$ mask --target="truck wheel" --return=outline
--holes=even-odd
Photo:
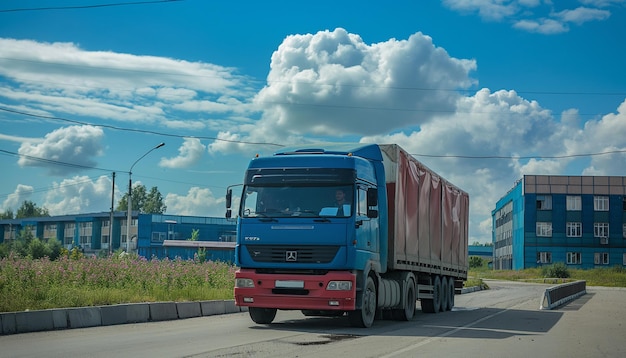
[[[274,319],[277,313],[277,309],[252,307],[249,307],[249,314],[251,318],[255,323],[260,324],[271,324]]]
[[[411,282],[408,286],[405,292],[405,300],[404,309],[393,310],[393,315],[394,319],[404,321],[408,321],[412,319],[415,313],[416,305],[415,285]]]
[[[441,298],[440,311],[444,312],[448,310],[448,299],[449,291],[448,282],[448,278],[444,276],[441,280],[441,291],[440,300]]]
[[[454,308],[455,302],[455,281],[453,278],[449,278],[448,283],[448,310],[452,310]]]
[[[376,287],[374,281],[371,277],[368,277],[362,294],[362,308],[358,310],[348,312],[349,320],[352,326],[356,327],[365,328],[371,327],[375,318],[377,305],[376,299],[377,297]]]

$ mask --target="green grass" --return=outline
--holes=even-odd
[[[569,282],[579,280],[585,280],[587,286],[625,287],[626,287],[626,269],[619,266],[606,268],[598,268],[586,270],[574,269],[568,269],[570,277],[566,279],[551,280],[544,277],[542,268],[536,268],[520,270],[491,270],[485,267],[474,269],[470,269],[469,276],[472,280],[489,279],[536,282],[556,283],[557,282]]]
[[[79,256],[63,256],[57,260],[20,258],[11,255],[0,260],[0,312],[9,312],[55,308],[94,306],[127,303],[170,301],[193,301],[233,299],[233,291],[235,266],[222,262],[201,262],[189,260],[146,260],[142,258],[116,255],[106,258],[87,258]],[[545,282],[542,270],[537,268],[516,271],[508,270],[491,270],[485,266],[469,270],[469,278],[465,283],[465,287],[484,285],[483,279],[516,280],[514,281]],[[588,286],[626,287],[626,269],[622,267],[613,267],[588,270],[578,270],[568,269],[570,279],[559,279],[558,282],[578,280],[586,280]]]
[[[234,276],[235,266],[222,262],[200,262],[188,260],[146,260],[141,258],[112,256],[108,258],[72,258],[65,256],[52,262],[46,258],[37,260],[10,256],[0,260],[0,312],[7,312],[56,308],[92,306],[125,303],[169,301],[193,301],[227,299],[233,299]]]

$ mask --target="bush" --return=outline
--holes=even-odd
[[[470,256],[469,259],[469,267],[472,268],[479,268],[483,266],[484,265],[484,261],[481,257],[475,256]]]
[[[44,257],[50,257],[52,252],[49,246],[48,246],[43,242],[37,238],[34,238],[28,245],[28,254],[31,258],[36,259],[40,259]]]
[[[549,266],[544,266],[542,269],[542,273],[544,277],[551,278],[569,278],[570,274],[566,265],[562,262],[559,262]]]

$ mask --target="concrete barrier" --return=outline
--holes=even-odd
[[[83,328],[88,327],[170,320],[242,312],[247,311],[247,307],[236,307],[234,300],[217,300],[215,301],[187,302],[168,302],[123,304],[91,307],[71,308],[0,313],[0,335],[4,335],[61,329]]]
[[[550,310],[574,299],[586,294],[586,281],[574,281],[576,282],[567,283],[559,285],[546,289],[542,297],[541,302],[540,309],[545,310]]]

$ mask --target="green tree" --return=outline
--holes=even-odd
[[[15,218],[23,218],[44,217],[48,217],[50,216],[48,211],[45,207],[39,208],[34,202],[26,200],[22,204],[18,209]]]
[[[5,210],[7,211],[1,212],[0,213],[0,219],[14,219],[14,214],[12,210],[10,209]]]
[[[151,214],[164,214],[167,208],[164,203],[164,199],[162,195],[159,191],[157,187],[152,187],[150,191],[147,195],[146,199],[144,203],[143,212]]]
[[[190,241],[198,241],[199,239],[199,229],[192,229],[192,233],[191,237],[186,240]]]
[[[162,214],[165,212],[166,208],[163,201],[163,197],[156,187],[152,187],[149,194],[147,191],[145,186],[140,184],[141,185],[135,185],[132,190],[132,208],[134,211],[138,211],[142,213],[151,213]],[[119,211],[127,211],[128,193],[125,193],[124,195],[118,203],[116,210]]]

